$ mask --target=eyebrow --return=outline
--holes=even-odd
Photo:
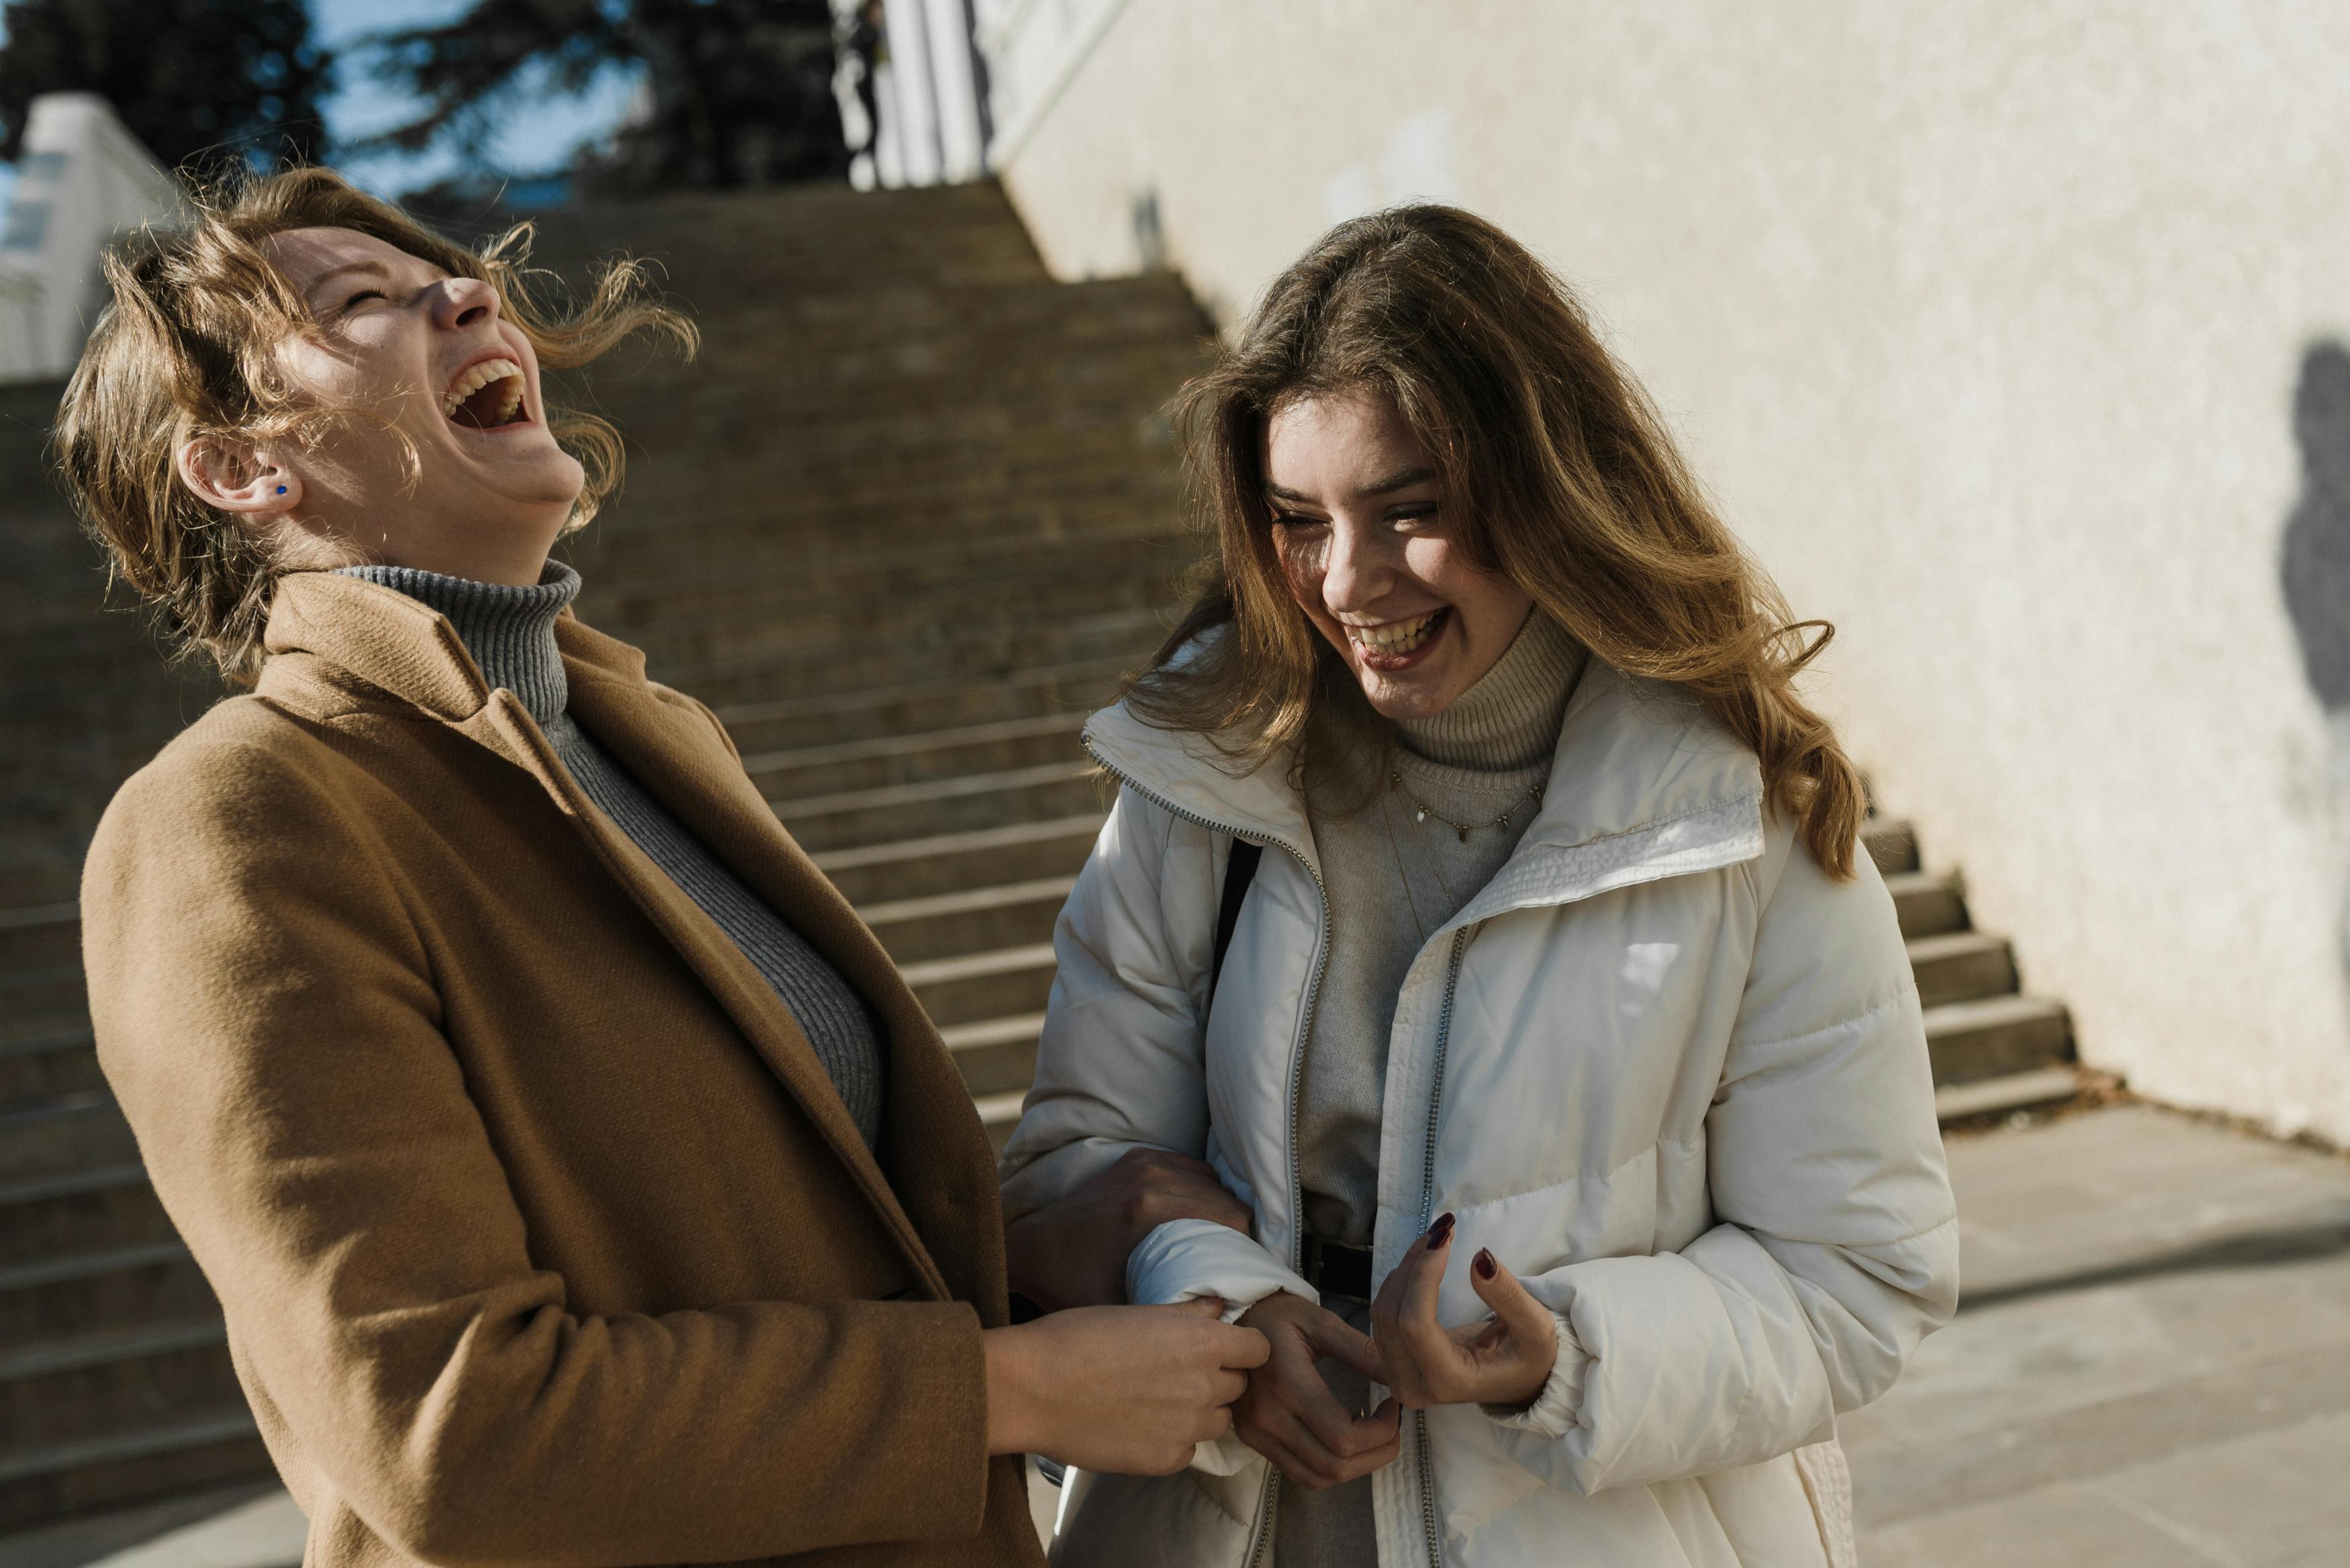
[[[1433,480],[1436,476],[1434,470],[1425,463],[1399,471],[1370,484],[1359,488],[1354,494],[1357,499],[1383,496]],[[1264,489],[1271,498],[1315,505],[1314,498],[1294,490],[1268,483]]]

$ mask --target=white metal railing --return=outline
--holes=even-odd
[[[987,176],[994,112],[989,90],[990,69],[980,50],[977,0],[881,0],[878,50],[870,54],[846,47],[836,88],[855,155],[851,178],[861,186],[899,186],[967,182]],[[857,20],[867,8],[862,0],[834,0],[845,40],[854,37]]]

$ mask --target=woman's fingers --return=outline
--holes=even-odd
[[[1399,1314],[1406,1327],[1420,1322],[1436,1326],[1438,1296],[1449,1260],[1449,1251],[1454,1227],[1454,1216],[1448,1211],[1435,1222],[1418,1244],[1422,1254],[1407,1280]]]
[[[1370,1336],[1357,1330],[1333,1314],[1326,1314],[1307,1324],[1303,1336],[1320,1358],[1335,1359],[1371,1382],[1385,1384],[1387,1368]]]
[[[1305,1428],[1316,1445],[1335,1460],[1347,1460],[1383,1444],[1386,1435],[1378,1424],[1351,1413],[1341,1404],[1311,1360],[1282,1381],[1283,1402]]]
[[[1489,1250],[1481,1250],[1471,1262],[1471,1286],[1513,1337],[1530,1346],[1550,1342],[1555,1355],[1556,1319]]]
[[[1417,1407],[1437,1402],[1428,1382],[1446,1351],[1440,1327],[1432,1339],[1425,1331],[1435,1327],[1434,1303],[1447,1260],[1455,1218],[1448,1211],[1415,1241],[1381,1285],[1372,1309],[1373,1340],[1388,1373],[1381,1379],[1409,1405]]]

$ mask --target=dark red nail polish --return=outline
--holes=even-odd
[[[1455,1224],[1455,1216],[1450,1211],[1439,1218],[1431,1226],[1427,1234],[1430,1251],[1445,1246],[1450,1239]]]
[[[1496,1275],[1498,1264],[1489,1250],[1481,1249],[1472,1262],[1472,1266],[1477,1277],[1490,1281]]]

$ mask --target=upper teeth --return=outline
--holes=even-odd
[[[508,414],[520,400],[520,367],[511,359],[500,358],[482,361],[470,368],[445,392],[442,402],[444,417],[452,419],[465,401],[482,388],[504,378],[515,378],[517,383],[509,395]]]
[[[1353,640],[1373,652],[1391,655],[1413,651],[1424,641],[1440,611],[1431,611],[1414,618],[1372,627],[1349,627],[1348,632]]]

